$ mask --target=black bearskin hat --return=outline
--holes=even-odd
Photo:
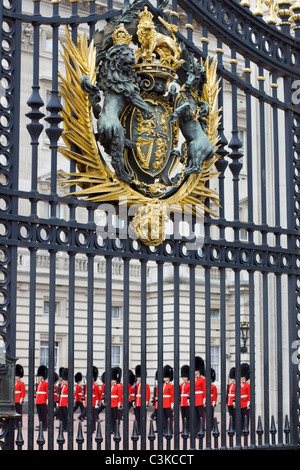
[[[59,370],[59,377],[62,377],[62,373],[64,369],[64,367],[60,367]]]
[[[121,369],[118,367],[114,367],[113,369],[112,367],[111,374],[111,380],[116,380],[118,384],[119,382],[120,384],[121,378]]]
[[[195,370],[200,372],[200,375],[205,376],[205,368],[204,361],[200,356],[196,356],[195,359]]]
[[[132,387],[135,382],[135,376],[131,370],[129,370],[129,378],[128,376],[129,383]]]
[[[46,379],[48,375],[48,368],[46,366],[42,365],[40,366],[39,367],[37,372],[37,376],[41,376],[45,378],[43,379]]]
[[[174,380],[173,379],[173,369],[170,365],[166,365],[165,367],[164,365],[163,371],[163,375],[164,379],[166,377],[170,378],[170,381]]]
[[[22,365],[20,364],[16,364],[15,369],[15,376],[22,378],[24,374],[24,370]]]
[[[229,372],[229,378],[231,379],[235,379],[235,367],[232,367]]]
[[[181,377],[185,377],[189,378],[190,374],[190,369],[189,365],[183,365],[181,368]]]
[[[211,369],[211,381],[212,383],[215,382],[216,378],[216,374],[214,369],[212,367]]]
[[[58,381],[59,379],[59,377],[57,373],[55,371],[54,374],[54,383]]]
[[[82,381],[82,373],[80,372],[78,372],[76,373],[74,379],[75,377],[75,382],[78,383]]]
[[[137,377],[141,377],[141,365],[137,365],[135,368],[135,376]]]
[[[64,368],[62,371],[62,376],[61,374],[62,380],[68,380],[68,368]]]
[[[245,377],[247,381],[248,379],[249,381],[250,375],[250,368],[249,364],[245,363],[242,363],[241,366],[241,377]]]
[[[105,383],[105,371],[104,371],[101,376],[101,380],[104,385]]]
[[[92,371],[93,376],[93,380],[96,381],[98,377],[98,368],[95,366],[93,366],[93,373]]]

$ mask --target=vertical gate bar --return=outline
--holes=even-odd
[[[234,272],[235,299],[235,365],[236,369],[235,374],[235,382],[236,384],[235,391],[236,427],[236,448],[239,449],[241,448],[241,433],[242,429],[241,418],[241,403],[240,368],[241,359],[240,356],[240,272],[237,268]]]
[[[225,193],[224,189],[225,179],[225,171],[227,167],[228,163],[225,158],[228,152],[225,148],[228,143],[226,138],[224,134],[224,122],[223,107],[224,103],[223,96],[223,87],[224,85],[223,76],[220,72],[217,80],[220,80],[219,86],[220,90],[218,96],[218,109],[222,109],[222,112],[220,114],[220,122],[218,127],[219,145],[217,153],[220,157],[215,164],[217,169],[220,173],[218,177],[219,183],[219,202],[220,200],[219,216],[220,220],[225,218]],[[222,49],[223,45],[222,37],[218,37],[217,40],[217,50],[216,48],[218,62],[218,66],[219,70],[223,70],[223,58],[224,50]],[[221,225],[220,230],[220,238],[225,238],[225,227]]]
[[[189,268],[189,280],[190,288],[189,297],[190,321],[189,325],[190,345],[190,352],[189,350],[190,358],[190,421],[190,448],[191,450],[195,449],[195,441],[197,434],[199,430],[195,428],[195,366],[195,356],[199,355],[195,348],[196,338],[195,332],[196,328],[195,300],[195,265],[190,263]]]
[[[255,295],[254,272],[249,270],[248,274],[249,284],[249,321],[250,329],[249,333],[250,353],[250,426],[250,439],[251,445],[255,446],[256,440],[256,413],[255,386],[256,382],[255,367],[255,301],[254,303]]]
[[[264,272],[262,274],[262,287],[263,316],[262,320],[263,324],[263,389],[264,411],[264,427],[265,445],[269,445],[269,424],[270,420],[269,411],[269,341],[268,334],[269,330],[268,311],[268,274]]]
[[[105,353],[105,421],[105,450],[110,450],[111,446],[111,398],[110,394],[111,382],[111,334],[112,326],[111,311],[112,299],[111,295],[112,277],[112,259],[109,255],[104,259],[106,259],[106,290],[105,294],[106,298],[106,310]]]
[[[280,274],[276,274],[276,291],[277,327],[277,373],[278,407],[278,445],[283,444],[283,397],[282,382],[283,384],[282,353],[283,348],[282,341],[282,308],[281,303],[282,299],[281,276]]]
[[[90,8],[89,13],[89,17],[93,18],[93,15],[94,17],[96,13],[95,10],[95,0],[89,0],[89,6]],[[89,33],[90,39],[92,38],[95,32],[95,21],[90,21],[88,22],[89,26]]]
[[[146,370],[147,348],[147,326],[146,322],[147,316],[147,264],[146,260],[141,260],[141,411],[140,409],[141,417],[141,422],[139,423],[141,436],[141,450],[146,450],[146,424],[147,420],[146,405]]]
[[[128,258],[124,258],[123,261],[123,365],[124,375],[129,369],[129,336],[130,332],[129,325],[129,287],[130,277],[129,264],[130,262]],[[128,401],[124,400],[123,407],[124,408],[123,415],[123,450],[128,450],[129,430],[129,425],[128,420],[129,416],[128,411]]]
[[[179,392],[180,351],[180,285],[179,266],[178,262],[173,264],[174,278],[174,342],[174,450],[180,449],[179,437],[180,429],[179,420],[180,422],[180,409],[179,405],[180,401]]]
[[[252,150],[252,117],[251,94],[248,86],[245,92],[246,98],[246,141],[247,169],[247,183],[248,205],[248,222],[253,224],[253,187]],[[245,57],[245,80],[250,86],[250,76],[251,74],[250,61],[249,57]],[[253,241],[253,231],[251,230],[248,234],[249,243]]]
[[[157,320],[158,336],[158,350],[157,354],[158,372],[158,396],[157,423],[158,445],[158,450],[163,450],[163,366],[164,368],[163,360],[164,356],[163,343],[163,281],[163,263],[159,261],[157,264],[157,281],[158,303],[158,316]]]
[[[242,144],[238,136],[238,117],[237,98],[238,90],[237,85],[235,81],[233,81],[231,86],[232,94],[232,137],[228,145],[231,150],[230,157],[233,161],[228,165],[231,171],[233,176],[233,201],[234,221],[239,221],[239,173],[242,167],[242,163],[238,160],[242,157],[242,155],[239,150]],[[237,74],[237,70],[236,47],[232,47],[231,52],[231,57],[230,61],[232,74],[235,76]],[[234,237],[235,241],[239,241],[239,230],[236,226],[234,229]]]
[[[226,365],[226,268],[219,268],[220,276],[220,321],[221,335],[220,339],[221,343],[221,367],[220,371],[221,393],[221,448],[226,448],[226,432],[227,428],[226,423],[226,388],[227,384]]]
[[[49,318],[48,355],[49,353],[48,362],[49,360],[48,369],[48,450],[54,450],[54,377],[55,355],[55,319],[56,311],[55,313],[56,299],[56,250],[49,250],[50,261],[49,274]]]
[[[94,418],[93,399],[93,352],[93,343],[94,325],[93,310],[94,288],[94,255],[89,254],[87,255],[88,261],[87,272],[88,276],[87,301],[87,450],[92,450],[92,441],[94,426]]]
[[[261,224],[267,224],[267,217],[266,194],[266,160],[265,137],[265,103],[260,97],[259,102],[259,121],[261,133],[260,144],[260,159],[261,165],[260,169],[261,185]],[[264,70],[262,65],[259,65],[259,74],[258,78],[259,82],[259,89],[261,93],[264,93]],[[262,243],[267,243],[267,238],[266,232],[262,232]]]
[[[211,399],[211,325],[210,314],[211,306],[210,302],[211,294],[211,281],[210,277],[211,273],[211,267],[205,267],[205,348],[206,352],[205,356],[206,358],[205,362],[206,380],[206,396],[205,417],[206,439],[206,449],[211,449],[211,439],[212,423],[211,416],[212,418]]]
[[[294,184],[291,184],[294,180],[293,145],[294,138],[298,137],[293,135],[293,119],[292,112],[289,108],[285,110],[285,144],[286,166],[286,200],[287,222],[287,228],[293,231],[288,237],[287,245],[289,250],[294,250],[296,246],[295,228],[298,228],[295,219],[295,213],[291,208],[295,208],[294,193]],[[294,347],[298,339],[297,334],[297,326],[296,289],[296,281],[294,273],[288,276],[288,293],[289,343],[290,351],[289,358],[293,357]],[[290,362],[289,378],[290,394],[290,418],[291,444],[298,444],[298,429],[299,423],[297,423],[297,363]],[[284,76],[284,99],[285,103],[292,104],[292,79],[288,76]],[[295,267],[297,262],[295,254],[292,257],[292,266]]]
[[[28,450],[33,450],[34,442],[33,444],[34,426],[34,406],[35,384],[35,338],[36,316],[36,249],[30,249],[30,276],[29,299],[29,340],[28,363],[28,429],[27,433],[28,437],[28,444],[27,446]]]
[[[68,394],[68,450],[73,450],[73,438],[74,434],[73,419],[73,393],[74,371],[74,359],[75,337],[75,253],[70,251],[69,256],[69,282],[68,305],[68,390],[70,391]]]

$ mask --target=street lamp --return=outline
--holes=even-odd
[[[242,354],[247,352],[247,348],[246,346],[248,338],[249,332],[249,323],[244,319],[240,324],[240,336],[243,346],[242,345],[240,350]]]

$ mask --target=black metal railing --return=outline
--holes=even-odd
[[[53,2],[51,16],[42,12],[46,2],[33,1],[31,14],[23,12],[21,0],[12,0],[0,4],[1,43],[7,45],[1,49],[1,115],[6,117],[6,124],[1,120],[1,207],[0,211],[1,273],[7,273],[0,284],[2,321],[0,331],[6,352],[16,357],[18,262],[18,251],[22,248],[29,253],[28,359],[28,417],[26,438],[21,427],[15,432],[12,420],[1,419],[0,445],[4,448],[76,449],[210,449],[299,446],[299,440],[299,293],[299,197],[300,113],[296,95],[300,63],[300,29],[292,30],[286,22],[279,27],[270,26],[234,0],[172,1],[173,21],[179,25],[178,38],[198,56],[205,58],[212,53],[209,43],[213,35],[220,79],[219,107],[226,105],[219,124],[219,159],[216,163],[220,207],[216,218],[206,216],[204,224],[205,242],[200,250],[187,251],[185,240],[168,239],[159,247],[151,248],[131,239],[99,241],[94,217],[98,205],[72,196],[65,197],[58,194],[57,163],[58,142],[62,131],[58,76],[59,58],[59,33],[67,24],[76,43],[79,27],[85,27],[91,39],[99,23],[121,14],[109,0],[105,8],[94,1],[65,3]],[[146,407],[142,406],[140,435],[129,411],[127,374],[123,375],[124,398],[123,421],[111,435],[110,396],[106,396],[105,423],[99,421],[93,433],[92,381],[94,361],[95,283],[95,259],[105,261],[105,369],[107,384],[111,375],[113,261],[121,258],[123,302],[123,371],[130,369],[130,264],[135,259],[140,265],[140,361],[142,372],[142,404],[146,402],[146,377],[153,381],[155,370],[148,371],[150,360],[157,365],[158,383],[162,383],[162,371],[167,353],[173,357],[175,397],[173,428],[163,435],[162,388],[158,396],[159,405],[156,422],[149,418]],[[76,254],[86,256],[87,268],[86,338],[87,426],[85,435],[81,422],[70,427],[66,438],[60,424],[57,437],[55,431],[54,400],[55,342],[56,334],[55,311],[57,259],[60,252],[68,256],[68,365],[70,384],[73,380],[75,356],[74,343],[76,315],[75,292]],[[188,283],[188,355],[191,368],[191,408],[194,408],[195,370],[194,358],[199,354],[195,331],[200,321],[199,306],[196,302],[199,284],[195,274],[198,268],[202,270],[204,282],[203,294],[204,332],[201,338],[207,372],[212,366],[210,346],[212,334],[211,317],[213,283],[212,271],[217,268],[220,311],[220,393],[218,419],[211,420],[211,408],[207,408],[206,423],[196,430],[192,420],[190,432],[181,424],[179,402],[180,364],[187,345],[181,335],[181,277]],[[228,420],[226,401],[228,338],[227,274],[233,274],[232,292],[234,355],[238,383],[240,378],[239,366],[242,361],[240,349],[241,291],[246,276],[250,328],[249,351],[251,398],[251,422],[241,423],[240,408],[240,392],[237,388],[237,421],[236,430]],[[49,259],[49,318],[48,322],[49,352],[49,396],[47,436],[42,428],[35,434],[35,395],[37,285],[38,279],[37,256],[44,249]],[[51,98],[46,107],[41,96],[40,32],[43,25],[51,29],[52,45]],[[147,344],[149,306],[147,300],[149,288],[147,271],[150,263],[155,264],[157,281],[156,351],[150,353]],[[41,138],[46,121],[50,152],[50,191],[46,194],[39,191],[38,169],[42,159]],[[167,311],[164,302],[165,272],[170,268],[173,286],[172,351],[166,351],[164,342]],[[22,27],[32,24],[32,83],[26,88],[22,76]],[[20,171],[27,161],[19,137],[25,124],[30,137],[31,157],[30,187],[20,189]],[[246,216],[241,218],[242,151],[246,153]],[[245,149],[239,137],[239,96],[244,97]],[[50,218],[40,217],[37,206],[42,201],[50,204]],[[276,327],[276,357],[271,357],[269,331]],[[275,363],[276,407],[272,401],[269,387]],[[263,339],[261,365],[255,353],[259,334]],[[257,416],[257,395],[258,383],[262,391],[262,412]],[[75,216],[79,208],[87,212],[87,223],[80,223]],[[66,218],[56,218],[58,205],[67,208],[68,214]],[[21,114],[21,90],[26,93],[26,116]],[[69,423],[73,422],[73,398],[70,394],[68,412]],[[29,215],[24,215],[20,209],[22,200],[30,203]],[[261,285],[261,301],[255,305],[256,285]],[[210,377],[206,378],[206,395],[210,395]],[[247,242],[241,238],[242,230],[247,232]],[[288,381],[283,384],[283,375],[287,369]],[[153,12],[157,11],[150,2],[145,2]],[[182,24],[183,15],[192,27]],[[75,172],[75,164],[70,162],[70,172]],[[270,287],[276,289],[270,302]],[[79,234],[85,234],[85,242],[80,241]],[[299,28],[299,18],[295,16],[295,26]],[[286,305],[282,301],[286,289]],[[227,238],[228,229],[234,236]],[[290,412],[286,412],[286,397]],[[227,105],[230,93],[230,112]],[[285,346],[289,354],[282,354]],[[180,270],[187,268],[183,277]]]

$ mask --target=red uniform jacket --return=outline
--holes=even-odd
[[[174,403],[174,386],[168,382],[163,384],[163,408],[171,408]]]
[[[134,402],[135,400],[135,390],[134,386],[130,385],[129,386],[129,393],[128,397],[129,399],[129,403]]]
[[[78,384],[77,383],[75,390],[74,397],[76,402],[81,402],[82,400],[83,395],[82,391],[82,387]]]
[[[217,389],[216,385],[212,384],[211,385],[211,404],[212,406],[216,406],[217,402]]]
[[[104,389],[105,391],[105,384],[103,383],[100,389],[100,400],[104,400],[105,398]]]
[[[141,405],[141,383],[137,383],[136,387],[135,404],[136,407],[140,407]],[[148,384],[146,384],[146,405],[148,405],[150,401],[150,388]]]
[[[248,406],[250,406],[250,384],[247,382],[241,382],[241,408],[245,408]]]
[[[198,376],[195,380],[195,406],[203,406],[205,398],[206,398],[206,379],[202,376]]]
[[[227,405],[232,407],[235,401],[235,383],[230,383],[228,387],[227,401]]]
[[[153,403],[154,409],[158,409],[158,395],[157,397],[158,391],[158,387],[156,386],[155,385],[154,390]]]
[[[15,382],[15,403],[21,403],[21,405],[24,401],[25,395],[26,395],[25,384],[20,380],[19,380]]]
[[[101,397],[100,389],[98,384],[95,382],[93,382],[92,389],[92,406],[93,408],[97,405],[99,404]],[[85,390],[85,406],[87,406],[87,385],[86,383]]]
[[[54,385],[54,403],[58,403],[59,402],[59,398],[58,387],[57,385]]]
[[[113,384],[111,387],[111,408],[119,407],[122,406],[123,402],[123,388],[121,384]]]
[[[47,383],[44,379],[43,381],[38,382],[36,394],[36,404],[46,404],[48,399],[48,381]]]
[[[180,406],[184,407],[189,406],[190,388],[190,382],[182,382],[180,385]]]
[[[59,407],[64,407],[68,406],[68,384],[62,384],[61,389],[59,404]]]

